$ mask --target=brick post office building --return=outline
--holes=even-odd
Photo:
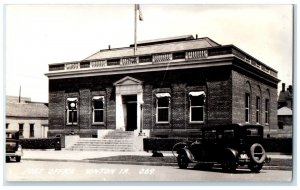
[[[262,124],[266,131],[277,127],[277,85],[279,81],[275,70],[233,45],[221,45],[208,38],[195,38],[191,35],[138,42],[136,53],[133,45],[126,47],[101,50],[83,60],[71,62],[50,64],[47,75],[49,79],[49,136],[64,135],[75,133],[82,138],[93,137],[101,138],[109,131],[132,131],[137,136],[141,132],[150,137],[176,137],[197,136],[202,126],[233,123],[241,123]],[[68,102],[76,103],[74,110],[70,109]]]

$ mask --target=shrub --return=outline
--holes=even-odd
[[[144,142],[144,150],[147,151],[151,151],[149,150],[156,151],[171,151],[173,147],[176,143],[183,142],[192,142],[196,140],[194,139],[180,138],[145,138],[143,142]],[[263,144],[264,147],[267,152],[279,152],[289,154],[293,153],[292,152],[292,139],[290,138],[268,138],[264,139]]]
[[[61,150],[61,138],[59,137],[55,137],[53,138],[44,138],[26,139],[20,139],[20,144],[21,144],[23,149],[50,149]]]
[[[147,151],[151,150],[154,151],[171,151],[173,147],[176,143],[183,142],[185,142],[189,139],[185,138],[145,138],[144,140],[143,138],[144,146],[144,150]]]
[[[291,154],[292,153],[293,143],[292,138],[267,138],[265,139],[264,140],[264,147],[267,152],[279,152]]]

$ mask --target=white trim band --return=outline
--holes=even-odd
[[[205,92],[203,91],[200,91],[196,92],[189,92],[189,95],[192,96],[203,96],[201,95],[206,96]]]
[[[169,93],[157,93],[156,96],[158,98],[167,97],[171,97]]]

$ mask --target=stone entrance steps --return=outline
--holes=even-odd
[[[103,139],[93,138],[81,138],[71,147],[67,148],[67,150],[78,151],[110,151],[129,152],[136,151],[135,144],[134,145],[135,139],[134,134],[131,130],[130,132],[126,131],[112,131],[107,134]]]
[[[134,138],[134,134],[133,131],[111,131],[113,132],[109,132],[104,138],[105,139],[130,139]]]

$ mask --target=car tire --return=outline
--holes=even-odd
[[[225,172],[235,172],[237,168],[238,164],[237,165],[237,160],[236,155],[235,155],[233,150],[231,149],[226,149],[224,153],[223,154],[223,159],[221,163],[222,169]]]
[[[180,153],[177,158],[178,165],[180,169],[186,169],[188,167],[189,163],[189,161],[186,155],[182,153]]]
[[[8,156],[6,156],[6,162],[10,162],[10,157]]]
[[[259,173],[263,166],[263,164],[250,163],[248,166],[251,171],[257,173]]]
[[[223,162],[222,165],[222,170],[227,173],[229,172],[232,173],[236,171],[237,167],[237,163],[235,162]]]
[[[20,162],[21,161],[21,157],[20,156],[16,156],[16,162]]]
[[[195,166],[197,169],[204,170],[211,170],[214,165],[213,163],[199,163]]]
[[[258,143],[254,143],[250,148],[250,153],[251,159],[254,163],[258,164],[262,164],[265,160],[266,158],[266,153],[262,145]]]

